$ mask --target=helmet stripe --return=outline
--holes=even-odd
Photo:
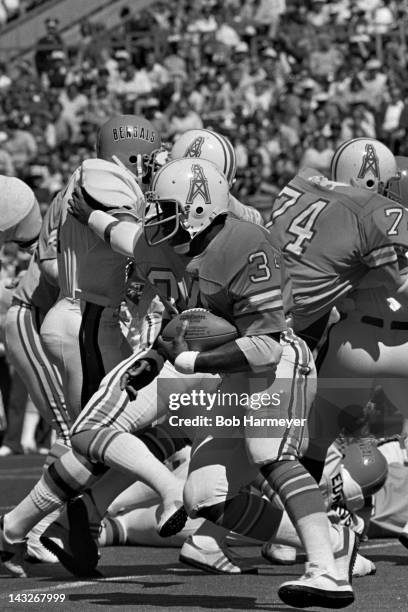
[[[235,153],[231,143],[227,138],[222,135],[212,131],[208,130],[219,142],[222,148],[224,156],[224,167],[223,172],[227,179],[230,184],[235,176],[236,164]]]

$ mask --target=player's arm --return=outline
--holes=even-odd
[[[77,220],[86,225],[112,248],[112,250],[128,257],[132,257],[138,240],[143,233],[142,226],[131,212],[124,209],[109,213],[91,208],[84,199],[81,188],[77,187],[73,192],[68,204],[68,210]]]
[[[234,322],[240,333],[241,337],[222,346],[206,351],[197,352],[188,350],[188,346],[184,339],[185,328],[183,327],[172,343],[161,343],[161,348],[166,350],[165,344],[172,344],[172,350],[167,355],[174,363],[177,370],[184,373],[203,372],[211,373],[249,371],[259,372],[275,367],[280,361],[282,350],[279,341],[281,332],[286,328],[280,282],[280,270],[277,254],[267,240],[254,244],[254,248],[247,251],[240,267],[234,271],[229,282],[226,283],[232,303]]]
[[[279,334],[265,334],[258,336],[239,338],[221,346],[207,351],[190,351],[184,336],[189,322],[185,322],[171,343],[158,338],[155,345],[163,356],[173,362],[177,370],[188,375],[195,372],[214,373],[224,372],[228,373],[266,370],[275,367],[280,361],[282,350],[279,341]]]

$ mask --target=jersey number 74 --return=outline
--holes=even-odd
[[[310,204],[296,216],[292,220],[286,232],[296,237],[284,245],[283,250],[299,257],[302,256],[308,243],[314,238],[316,232],[315,225],[320,214],[331,200],[319,199]],[[272,214],[270,222],[266,226],[267,228],[272,226],[278,217],[282,215],[292,208],[296,204],[303,193],[290,187],[285,187],[278,196],[279,200],[283,200],[281,204]]]

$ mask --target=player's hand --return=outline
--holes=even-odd
[[[90,216],[93,210],[87,203],[84,198],[81,187],[77,185],[73,191],[71,197],[68,201],[68,212],[76,218],[81,224],[87,225]]]
[[[173,363],[179,354],[186,351],[190,350],[188,345],[185,339],[185,334],[188,327],[188,321],[184,320],[181,325],[172,341],[166,341],[160,336],[156,339],[155,346],[156,350],[164,357]]]
[[[157,376],[159,371],[156,362],[152,360],[141,359],[134,362],[125,372],[121,377],[120,382],[120,388],[122,391],[126,391],[130,401],[132,401],[136,399],[138,391],[152,382]]]

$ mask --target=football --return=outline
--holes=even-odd
[[[371,496],[383,486],[387,476],[388,470],[388,465],[386,460],[371,439],[361,439],[348,445],[345,451],[345,456],[343,462],[344,467],[347,469],[352,477],[360,486],[364,496]]]
[[[224,319],[213,314],[205,309],[197,308],[187,310],[173,318],[167,325],[163,331],[162,336],[163,340],[168,341],[172,341],[180,328],[181,323],[187,320],[189,324],[185,334],[185,338],[190,350],[201,351],[209,350],[217,347],[235,339],[238,337],[238,331],[234,326]]]

